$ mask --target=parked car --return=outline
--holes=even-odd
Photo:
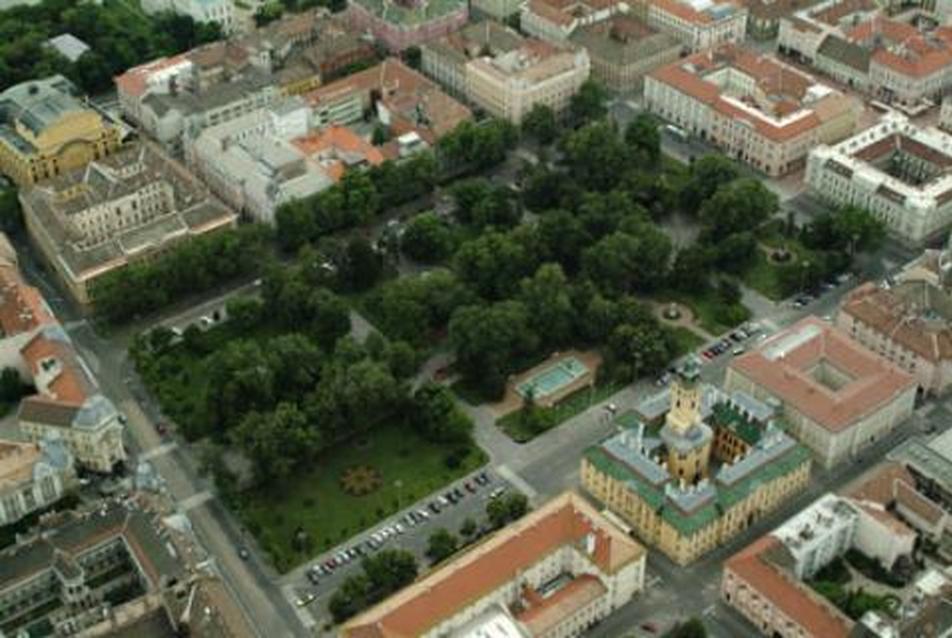
[[[476,486],[470,481],[466,481],[464,485],[465,489],[471,493],[475,493],[477,490]]]
[[[316,569],[317,568],[311,568],[307,573],[307,577],[310,582],[315,586],[319,584],[320,580],[320,576]]]

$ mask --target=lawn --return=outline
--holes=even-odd
[[[270,553],[276,567],[283,573],[313,555],[329,549],[381,520],[484,464],[487,458],[480,449],[474,447],[458,468],[450,469],[447,464],[448,447],[423,440],[406,424],[394,424],[376,430],[360,443],[348,443],[326,453],[310,472],[298,474],[291,482],[267,490],[242,494],[239,514],[264,549]],[[377,490],[365,496],[351,496],[342,490],[340,480],[344,470],[356,466],[369,466],[378,472],[382,482]],[[292,546],[292,538],[300,525],[311,538],[310,551],[298,552]]]
[[[782,271],[797,268],[806,261],[810,260],[812,252],[796,240],[786,240],[782,243],[795,257],[789,262],[781,264],[771,262],[766,254],[762,251],[757,251],[755,264],[744,273],[742,280],[744,284],[776,302],[790,296],[791,292],[783,283]],[[776,248],[780,245],[780,241],[761,240],[765,244]]]
[[[656,299],[662,303],[676,301],[691,308],[701,328],[714,336],[724,333],[747,321],[750,317],[750,311],[741,303],[729,306],[719,299],[716,291],[711,289],[701,293],[690,294],[679,291],[666,291],[656,295]]]
[[[666,327],[666,329],[673,339],[676,349],[675,358],[679,357],[696,350],[706,342],[703,339],[691,331],[681,326]]]
[[[605,400],[623,388],[623,384],[610,382],[595,386],[594,390],[587,388],[583,388],[570,395],[551,408],[541,407],[537,408],[541,414],[540,419],[543,427],[534,430],[525,426],[521,417],[521,410],[517,410],[497,420],[495,424],[517,443],[525,443],[546,431],[558,426],[567,420],[583,412],[593,405]]]

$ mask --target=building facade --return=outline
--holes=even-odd
[[[852,134],[856,123],[856,100],[771,57],[759,55],[734,46],[728,46],[669,64],[649,74],[645,79],[644,102],[647,109],[676,124],[690,134],[714,144],[730,155],[771,176],[779,176],[802,168],[811,149],[819,144],[836,142]]]
[[[692,52],[699,52],[726,44],[743,42],[746,33],[748,12],[745,7],[729,2],[714,2],[710,0],[655,0],[647,3],[646,19],[649,26],[659,31],[673,35]]]
[[[20,193],[26,227],[31,239],[77,303],[87,307],[93,302],[94,288],[103,275],[137,260],[150,258],[191,237],[233,227],[236,223],[236,215],[210,198],[207,192],[183,167],[147,144],[133,146],[107,159]]]
[[[427,638],[450,635],[481,635],[504,627],[510,636],[579,636],[643,590],[646,551],[595,510],[588,502],[574,493],[564,493],[451,560],[414,583],[344,624],[339,634],[343,637],[409,635]]]
[[[43,440],[37,444],[0,440],[0,527],[15,523],[32,513],[52,505],[77,486],[76,474],[72,456],[66,446],[59,439]]]
[[[562,46],[540,41],[527,41],[523,46],[516,50],[491,58],[475,58],[466,65],[466,94],[471,101],[492,115],[519,124],[524,116],[536,105],[546,105],[558,115],[565,113],[572,98],[590,74],[590,62],[586,50]]]
[[[948,291],[948,278],[952,245],[940,250],[927,250],[923,256],[907,266],[897,278],[897,284],[888,288],[871,282],[864,283],[850,292],[842,301],[836,320],[837,325],[853,338],[914,376],[920,392],[936,395],[944,393],[952,382],[952,300]]]
[[[866,446],[884,437],[913,413],[917,387],[913,377],[852,339],[844,332],[814,317],[808,317],[765,341],[754,350],[734,359],[728,367],[725,385],[727,389],[744,391],[760,400],[779,402],[793,436],[812,450],[825,468],[854,457]]]
[[[232,0],[145,0],[142,4],[143,11],[150,14],[165,11],[170,11],[180,15],[188,16],[197,23],[216,23],[221,26],[222,33],[229,35],[236,31],[239,26]]]
[[[123,437],[123,427],[119,420],[119,414],[112,402],[102,394],[90,370],[78,353],[64,330],[58,325],[44,327],[20,352],[29,369],[37,393],[23,399],[17,412],[17,423],[22,434],[30,441],[37,443],[48,440],[62,441],[75,459],[78,466],[88,470],[104,473],[109,472],[126,459]]]
[[[77,95],[77,89],[63,76],[58,75],[40,80],[33,80],[13,86],[0,93],[0,171],[21,186],[29,186],[38,182],[84,166],[90,162],[106,157],[119,147],[119,132],[97,112],[81,102]]]
[[[891,112],[883,116],[879,123],[837,144],[821,144],[810,152],[805,179],[812,191],[830,203],[841,206],[856,206],[868,210],[885,224],[890,234],[911,245],[918,245],[942,235],[952,226],[952,178],[945,169],[952,161],[952,137],[936,129],[921,129],[899,113]]]
[[[888,512],[876,508],[871,503],[828,493],[777,528],[726,561],[721,582],[721,595],[725,602],[739,612],[764,635],[806,638],[834,638],[870,634],[854,631],[854,622],[805,582],[830,563],[853,549],[879,561],[888,570],[899,555],[911,556],[916,534]]]
[[[811,462],[809,452],[778,428],[768,407],[745,395],[727,396],[717,392],[705,418],[706,386],[697,381],[697,369],[687,368],[668,394],[669,406],[662,425],[648,427],[632,414],[619,419],[621,432],[588,449],[581,462],[581,479],[584,489],[632,527],[634,534],[683,566],[724,543],[808,485]]]

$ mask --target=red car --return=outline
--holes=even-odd
[[[168,432],[167,425],[163,422],[157,422],[155,426],[156,430],[159,435],[164,437]]]
[[[646,622],[641,625],[641,629],[647,632],[652,634],[657,633],[658,629],[654,623]]]

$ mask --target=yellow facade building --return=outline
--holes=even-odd
[[[587,450],[581,462],[581,481],[586,490],[627,523],[644,542],[659,549],[675,562],[684,565],[722,544],[808,484],[811,460],[809,451],[783,432],[775,419],[773,409],[743,393],[726,394],[699,381],[697,367],[687,365],[667,391],[668,409],[661,427],[646,431],[645,424],[632,412],[618,417],[619,432]]]
[[[83,104],[75,95],[75,87],[63,76],[57,75],[41,80],[33,80],[13,86],[0,94],[0,170],[19,185],[31,185],[48,178],[82,167],[115,151],[119,146],[119,131],[104,120],[100,114]]]

